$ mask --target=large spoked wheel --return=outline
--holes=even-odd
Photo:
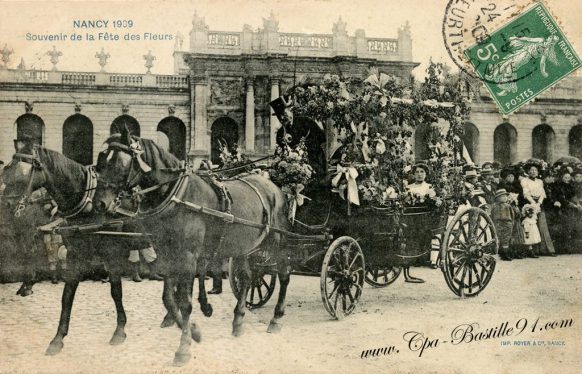
[[[498,238],[492,220],[486,212],[476,207],[472,207],[465,210],[459,211],[448,225],[443,237],[441,251],[442,268],[448,287],[459,297],[470,297],[475,296],[485,289],[492,277],[496,263],[495,255],[498,249]]]
[[[276,264],[271,264],[264,262],[252,263],[250,264],[251,270],[251,285],[246,300],[246,305],[249,310],[258,308],[266,304],[273,294],[275,288],[277,275]],[[234,271],[234,266],[233,259],[230,257],[229,264],[229,279],[231,288],[235,297],[240,293],[240,281]]]
[[[352,238],[347,236],[343,236],[338,238],[332,242],[326,253],[322,266],[320,281],[322,300],[325,308],[331,316],[337,319],[341,319],[353,312],[362,294],[365,276],[365,265],[363,253],[357,241]]]
[[[393,283],[399,276],[401,274],[402,268],[398,266],[394,266],[368,265],[366,268],[365,278],[365,282],[374,287],[379,288],[385,287]]]

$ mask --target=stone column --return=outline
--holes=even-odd
[[[207,114],[208,96],[208,82],[206,76],[199,76],[192,76],[192,91],[194,102],[192,106],[192,112],[193,124],[191,134],[191,143],[192,145],[190,153],[195,164],[197,166],[200,160],[209,158],[209,148],[210,140],[208,134]]]
[[[254,81],[253,77],[248,77],[246,81],[246,94],[245,117],[245,147],[246,153],[250,155],[255,153],[255,112],[254,89]]]
[[[274,113],[273,109],[270,106],[270,147],[273,151],[276,147],[276,134],[281,125]],[[270,97],[272,101],[280,96],[279,87],[279,78],[275,78],[271,77],[271,93]]]

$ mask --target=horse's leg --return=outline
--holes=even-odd
[[[178,327],[182,328],[182,321],[178,305],[175,299],[179,299],[179,295],[176,294],[174,290],[175,286],[175,279],[170,275],[164,276],[164,283],[162,300],[167,311],[167,313],[162,322],[160,327],[164,328],[169,327],[176,323],[178,324]]]
[[[55,336],[50,343],[46,351],[46,355],[56,355],[61,351],[64,345],[63,343],[63,339],[68,333],[69,325],[74,298],[79,283],[80,275],[78,266],[73,266],[72,269],[69,268],[65,276],[65,285],[62,296],[61,304],[61,312],[59,324],[56,335]]]
[[[280,286],[278,298],[274,313],[274,316],[270,322],[267,332],[272,333],[280,332],[282,327],[281,320],[284,314],[286,303],[285,303],[287,288],[290,281],[290,269],[287,256],[285,255],[285,251],[282,251],[277,262],[278,271],[278,275]],[[284,241],[279,248],[285,248],[285,239],[281,239]]]
[[[175,352],[174,363],[177,366],[182,366],[190,360],[191,356],[190,346],[193,335],[192,331],[197,328],[194,323],[192,327],[190,324],[190,318],[192,310],[192,291],[195,272],[187,272],[180,275],[178,282],[179,304],[182,320],[182,331],[179,349]]]
[[[212,316],[213,310],[212,305],[208,302],[207,295],[205,287],[205,281],[208,264],[208,260],[204,259],[199,259],[198,273],[199,287],[199,292],[198,299],[200,306],[201,311],[203,312],[204,316],[208,317]]]
[[[23,281],[20,287],[16,293],[18,295],[25,297],[33,294],[32,286],[36,283],[36,275],[34,269],[28,269],[25,274]]]
[[[116,329],[109,343],[112,345],[118,345],[124,342],[126,338],[126,334],[124,330],[127,321],[126,316],[123,305],[122,296],[123,296],[122,291],[121,275],[118,269],[114,270],[111,270],[109,275],[111,288],[111,295],[114,301],[117,313],[117,324]],[[113,269],[113,267],[111,266],[108,268]]]
[[[235,259],[235,273],[240,283],[240,291],[238,295],[236,295],[237,299],[237,304],[234,310],[233,328],[232,333],[235,336],[240,336],[243,332],[243,321],[246,310],[246,298],[250,286],[251,276],[251,272],[247,256],[240,256]]]

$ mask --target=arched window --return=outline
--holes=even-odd
[[[532,157],[541,159],[549,163],[552,163],[554,158],[554,146],[555,134],[553,130],[550,125],[544,124],[540,124],[533,129],[532,134]]]
[[[462,139],[465,146],[473,162],[479,162],[479,131],[477,127],[473,123],[467,122],[464,126],[464,133]]]
[[[510,123],[503,123],[496,128],[494,132],[494,161],[498,162],[502,165],[508,165],[516,161],[517,155],[517,131]]]
[[[426,160],[430,158],[429,139],[431,124],[424,123],[417,126],[414,133],[414,152],[416,161]]]
[[[62,144],[63,150],[63,154],[69,158],[83,165],[91,165],[93,162],[93,125],[89,118],[81,114],[77,113],[67,118],[63,125],[63,140]]]
[[[43,145],[43,137],[45,125],[41,117],[35,114],[31,113],[27,113],[18,117],[16,121],[16,133],[18,139],[27,138],[31,139],[36,144]]]
[[[569,138],[569,153],[570,155],[578,158],[582,158],[582,125],[577,125],[572,127],[569,133],[568,140]]]
[[[168,151],[178,158],[182,160],[186,159],[186,125],[178,118],[171,116],[163,119],[159,123],[156,130],[166,135],[168,140]]]
[[[211,127],[211,160],[213,164],[222,165],[222,161],[220,159],[220,144],[226,143],[230,151],[232,151],[236,143],[237,145],[239,140],[238,131],[238,124],[232,119],[228,117],[220,117],[214,121]]]
[[[140,125],[138,121],[133,117],[126,114],[124,114],[114,119],[110,127],[110,134],[120,133],[120,131],[125,124],[132,135],[140,136]]]

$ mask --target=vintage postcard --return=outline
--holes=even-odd
[[[207,0],[169,1],[0,1],[0,350],[0,373],[312,373],[578,373],[582,364],[582,84],[580,65],[582,8],[578,2],[562,0],[410,0],[406,2],[371,0]]]

